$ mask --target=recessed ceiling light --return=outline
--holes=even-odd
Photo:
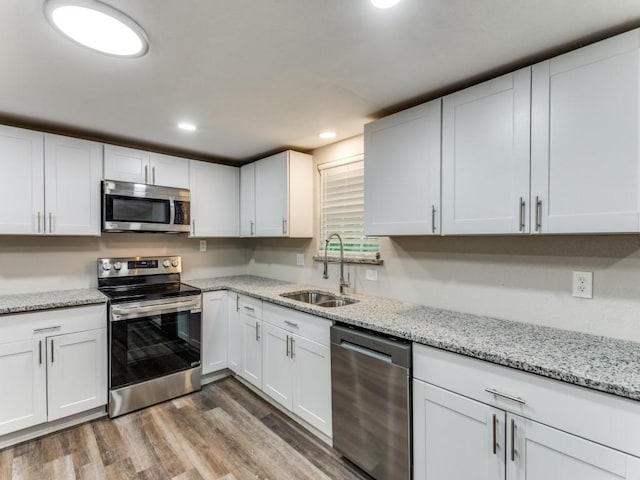
[[[193,131],[197,130],[197,128],[194,124],[186,122],[182,122],[178,124],[178,128],[182,130],[189,131]]]
[[[395,6],[401,0],[371,0],[371,2],[375,7],[383,9],[385,8],[389,8]]]
[[[319,133],[319,137],[323,139],[331,139],[336,137],[336,132],[332,131],[324,131]]]
[[[100,52],[121,57],[138,57],[144,55],[148,50],[148,44],[147,37],[143,29],[132,19],[117,9],[96,0],[45,0],[44,7],[45,17],[54,28],[79,44]]]

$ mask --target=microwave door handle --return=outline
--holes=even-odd
[[[169,224],[170,226],[175,225],[175,199],[172,198],[169,200],[170,204],[170,219]]]

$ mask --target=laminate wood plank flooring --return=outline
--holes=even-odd
[[[0,451],[0,480],[65,480],[69,479],[158,480],[239,480],[250,479],[273,480],[369,480],[367,476],[359,472],[333,450],[234,379],[229,377],[203,387],[202,391],[147,408],[112,420],[100,419],[14,446]]]

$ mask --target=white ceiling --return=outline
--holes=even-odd
[[[42,0],[0,0],[0,116],[101,133],[116,138],[131,138],[154,145],[240,161],[288,146],[305,150],[331,143],[316,136],[322,129],[336,129],[339,139],[362,133],[363,124],[386,112],[397,110],[444,91],[576,45],[581,41],[598,39],[610,33],[640,25],[640,0],[403,0],[391,10],[377,10],[366,0],[110,0],[106,2],[128,14],[145,29],[151,42],[148,55],[137,59],[117,59],[78,46],[53,31],[42,14]],[[174,127],[183,118],[196,122],[200,130],[186,134]]]

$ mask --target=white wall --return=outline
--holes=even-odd
[[[545,325],[632,340],[640,342],[640,237],[636,235],[495,237],[398,237],[381,239],[381,253],[385,265],[378,267],[350,265],[348,270],[355,281],[356,292],[398,299],[431,306]],[[311,261],[318,247],[318,239],[306,240],[250,240],[249,273],[335,289],[338,284],[338,265],[330,264],[330,280],[321,279],[321,264]],[[363,152],[362,136],[315,150],[314,159],[317,164]],[[571,297],[571,282],[573,270],[594,271],[594,297],[591,301]],[[378,282],[366,281],[364,274],[366,269],[378,270]],[[296,267],[296,253],[305,253],[305,267]]]
[[[181,255],[183,266],[182,280],[246,273],[248,258],[243,241],[236,239],[207,239],[207,252],[199,252],[199,240],[187,238],[181,235],[111,233],[98,238],[88,237],[68,237],[0,236],[0,294],[95,287],[97,283],[97,258],[164,255]]]

